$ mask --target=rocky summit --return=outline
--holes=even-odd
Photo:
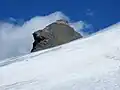
[[[33,33],[34,40],[33,44],[33,48],[32,48],[31,52],[33,52],[46,49],[49,48],[63,44],[64,44],[77,39],[82,38],[82,35],[81,35],[77,32],[71,27],[69,25],[67,21],[65,20],[57,20],[57,21],[47,26],[42,30],[39,30]]]

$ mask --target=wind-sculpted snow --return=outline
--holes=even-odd
[[[27,55],[23,56],[19,57],[21,56],[15,57],[13,57],[9,59],[6,59],[2,61],[0,61],[0,67],[13,63],[21,61],[25,61],[23,60],[27,61],[28,59],[32,59],[32,58],[40,55],[46,53],[50,52],[55,51],[61,48],[61,46],[57,46],[59,47],[50,48],[50,49],[43,50],[37,53],[32,54],[34,53]]]
[[[3,62],[0,62],[1,67],[0,68],[0,90],[120,90],[120,23],[116,24],[111,27],[103,30],[103,31],[96,34],[87,38],[77,40],[67,44],[56,47],[53,50],[52,48],[45,51],[36,52],[32,54],[28,54],[28,55],[12,59],[9,59]],[[10,62],[9,65],[5,63]]]

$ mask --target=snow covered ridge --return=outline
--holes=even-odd
[[[12,59],[8,59],[4,62],[0,62],[0,90],[120,90],[120,23],[117,24],[112,26],[95,35],[92,36],[84,39],[74,41],[68,44],[62,45],[58,47],[52,48],[45,51],[36,52],[32,54],[28,54],[28,55]]]

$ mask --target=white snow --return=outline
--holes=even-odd
[[[8,59],[5,60],[0,62],[0,90],[120,90],[120,23],[118,23],[100,32],[87,38],[77,40],[67,44],[45,50],[37,52],[24,56]]]

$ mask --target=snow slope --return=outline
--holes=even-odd
[[[24,56],[8,59],[5,60],[0,62],[0,90],[120,90],[120,37],[120,23],[118,23],[96,34],[84,39],[80,39],[67,44],[63,45],[53,48],[37,52]]]

